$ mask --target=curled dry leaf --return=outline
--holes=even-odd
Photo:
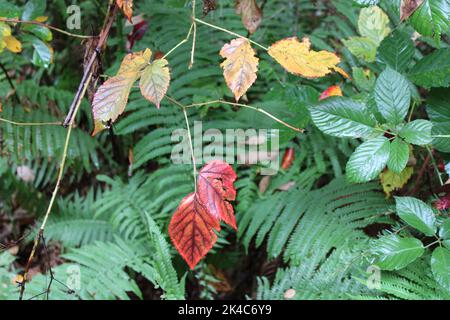
[[[217,10],[216,9],[216,0],[203,0],[203,15],[205,16],[211,11]]]
[[[255,56],[256,52],[251,46],[248,40],[243,38],[233,39],[229,44],[224,45],[220,52],[220,56],[227,59],[220,65],[224,70],[224,76],[228,86],[234,95],[237,102],[246,92],[255,81],[257,77],[258,65],[259,59]]]
[[[340,58],[334,53],[326,51],[317,51],[310,50],[310,42],[308,38],[303,38],[302,43],[295,36],[278,41],[268,48],[268,53],[289,72],[301,76],[308,78],[315,78],[322,77],[334,71],[340,72],[342,70],[336,66],[340,62]]]
[[[319,98],[319,101],[327,98],[333,96],[343,96],[342,91],[338,85],[328,87],[325,91],[324,90],[321,94]]]
[[[236,178],[236,174],[229,164],[222,161],[212,161],[201,169],[199,173],[197,185],[197,192],[190,194],[183,199],[173,216],[169,225],[169,235],[175,247],[191,269],[206,255],[213,246],[217,239],[216,231],[220,231],[220,221],[223,221],[237,230],[233,208],[229,202],[235,199],[236,191],[233,184]]]
[[[105,124],[109,122],[114,122],[125,109],[130,91],[134,83],[138,79],[140,70],[149,62],[151,54],[151,49],[145,49],[147,50],[128,54],[123,60],[116,76],[109,79],[101,85],[95,94],[93,99],[92,108],[95,126],[92,136],[106,128]]]
[[[141,76],[140,83],[140,89],[142,94],[146,99],[155,104],[158,109],[160,107],[160,103],[163,98],[167,92],[169,86],[170,80],[170,74],[168,66],[168,61],[164,59],[153,60],[153,62],[145,68]]]
[[[131,23],[133,11],[133,0],[116,0],[116,3],[118,7],[122,10],[124,14]]]
[[[425,1],[423,0],[401,0],[400,11],[400,20],[403,21],[410,17],[415,10]]]
[[[260,25],[262,21],[262,10],[258,6],[255,0],[236,0],[236,13],[241,15],[243,24],[250,34],[252,34],[257,30]]]

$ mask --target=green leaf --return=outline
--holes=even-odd
[[[437,247],[433,252],[431,259],[431,269],[435,279],[442,286],[447,290],[450,291],[450,253],[448,249],[441,247]]]
[[[44,15],[46,7],[46,1],[44,0],[30,0],[26,2],[24,10],[22,14],[22,20],[29,21],[33,20],[38,17]]]
[[[417,238],[403,238],[394,234],[381,237],[372,243],[372,252],[377,255],[376,264],[379,267],[384,270],[398,270],[403,268],[421,256],[424,252],[423,244]]]
[[[396,71],[401,72],[406,70],[412,60],[414,53],[414,44],[410,37],[407,33],[400,31],[396,31],[382,41],[378,49],[378,56],[379,60]]]
[[[356,148],[355,152],[351,156],[346,166],[346,176],[348,181],[357,183],[369,181],[377,177],[387,164],[389,158],[390,148],[390,142],[386,137],[380,136],[366,141]]]
[[[407,164],[409,157],[409,147],[407,143],[396,137],[392,142],[390,148],[390,154],[389,159],[387,165],[390,170],[395,173],[399,174],[403,171]]]
[[[401,123],[406,116],[410,105],[411,94],[408,82],[401,74],[390,68],[388,68],[382,72],[377,80],[375,88],[375,98],[379,111],[388,122],[395,125]]]
[[[439,233],[438,234],[440,238],[445,239],[450,239],[450,218],[446,218],[444,222],[442,224],[439,229]]]
[[[51,63],[53,59],[53,50],[49,45],[45,43],[41,40],[35,37],[33,37],[32,43],[34,50],[32,60],[33,64],[34,64],[41,67],[48,68],[48,67]]]
[[[39,25],[28,24],[24,24],[22,28],[24,30],[32,33],[38,37],[42,40],[48,42],[52,40],[52,35],[51,31],[47,28],[43,26]]]
[[[358,58],[363,60],[367,62],[374,62],[376,59],[377,45],[374,41],[367,37],[351,37],[348,39],[342,40],[344,44],[352,54]]]
[[[436,220],[435,215],[433,211],[427,204],[420,200],[412,197],[395,197],[396,203],[396,209],[397,213],[401,219],[414,228],[420,231],[426,235],[431,236],[436,233]]]
[[[352,74],[355,84],[361,92],[362,91],[370,91],[374,88],[376,79],[375,78],[373,74],[370,70],[366,71],[362,68],[358,67],[353,67],[352,70]]]
[[[448,0],[425,0],[422,5],[418,8],[410,18],[410,22],[417,32],[424,36],[434,36],[438,41],[441,35],[449,31],[450,27],[450,22],[449,18],[450,12],[450,5]]]
[[[364,137],[368,137],[374,134],[376,123],[374,116],[370,113],[365,104],[360,103],[348,98],[340,97],[332,97],[324,100],[316,106],[310,107],[311,117],[316,126],[322,131],[327,134],[338,137],[351,137],[355,138]]]
[[[421,59],[412,69],[410,72],[409,77],[415,84],[422,86],[426,88],[437,87],[448,87],[450,84],[450,48],[446,48],[437,50]]]
[[[418,145],[426,145],[432,143],[432,136],[431,134],[432,130],[432,126],[433,126],[431,122],[427,120],[419,119],[408,123],[401,129],[399,133],[400,137],[404,138],[406,142]]]
[[[389,23],[389,19],[387,15],[380,8],[376,6],[372,6],[370,7],[361,9],[358,21],[358,30],[361,35],[370,39],[377,45],[390,33]]]
[[[450,135],[450,99],[448,98],[450,95],[450,88],[440,88],[431,90],[427,100],[427,113],[433,125],[432,131],[432,135]],[[443,138],[434,138],[432,142],[434,148],[442,152],[450,152],[450,138],[445,137]]]
[[[21,10],[15,5],[10,3],[10,2],[4,0],[0,0],[0,17],[11,18],[18,18],[20,15]]]

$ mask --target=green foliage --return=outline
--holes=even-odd
[[[448,162],[448,156],[437,152],[450,152],[449,57],[448,44],[438,42],[449,31],[448,6],[444,0],[428,0],[400,26],[398,4],[393,1],[359,0],[350,5],[348,0],[318,1],[303,0],[297,1],[275,0],[265,4],[262,24],[250,38],[266,46],[290,35],[309,36],[314,50],[335,51],[341,60],[339,66],[351,74],[351,80],[334,73],[319,79],[298,78],[277,67],[265,52],[258,48],[259,65],[258,79],[242,99],[243,103],[259,107],[292,126],[306,129],[305,133],[296,132],[253,110],[216,102],[186,111],[193,132],[194,121],[202,121],[203,129],[263,128],[280,130],[280,159],[285,148],[293,148],[295,157],[292,165],[269,177],[261,176],[262,165],[235,164],[237,197],[233,204],[239,229],[237,239],[225,226],[211,253],[190,273],[168,239],[168,225],[182,198],[194,190],[193,165],[172,164],[170,158],[174,144],[171,133],[186,126],[182,109],[165,98],[159,110],[142,98],[137,88],[132,88],[125,112],[112,127],[93,138],[89,134],[93,127],[89,103],[83,99],[69,147],[65,175],[44,233],[47,243],[58,243],[61,259],[52,262],[54,277],[48,299],[120,299],[147,298],[149,292],[162,299],[211,298],[227,296],[216,289],[222,282],[216,271],[235,276],[248,255],[253,265],[272,263],[276,268],[275,278],[251,274],[241,282],[248,286],[237,298],[252,294],[258,299],[449,299],[449,260],[450,222],[447,209],[438,211],[429,206],[440,186],[417,182],[422,200],[412,197],[395,197],[395,204],[381,192],[378,176],[386,169],[399,175],[408,166],[416,180],[419,167],[430,150],[433,157],[426,171],[437,161]],[[81,52],[79,41],[30,26],[22,29],[27,54],[1,53],[0,62],[13,78],[20,104],[16,103],[6,76],[0,74],[1,118],[21,122],[60,122],[69,109],[80,77],[81,57],[73,56],[74,48]],[[54,185],[63,149],[66,130],[61,126],[21,126],[0,122],[0,213],[17,228],[16,214],[24,210],[38,227]],[[171,74],[168,96],[186,105],[215,100],[235,101],[225,82],[220,65],[219,49],[232,38],[230,34],[198,24],[194,66],[188,69],[192,47],[188,40],[167,56]],[[135,14],[145,13],[148,29],[132,50],[136,52],[148,48],[165,54],[185,38],[191,22],[189,1],[145,1],[134,2]],[[23,256],[13,256],[6,249],[0,255],[0,299],[18,299],[18,288],[13,279],[23,271]],[[125,44],[129,29],[120,18],[111,34],[103,60],[104,75],[114,74],[126,53]],[[0,16],[20,16],[25,9],[25,19],[48,14],[52,23],[66,16],[65,3],[58,1],[43,7],[40,1],[29,2],[21,7],[7,9],[0,0]],[[217,10],[210,12],[203,20],[243,35],[247,32],[231,1],[217,1]],[[25,298],[46,299],[50,274],[37,273],[27,285]],[[105,5],[85,0],[81,5],[87,21],[97,21]],[[320,93],[334,84],[342,89],[343,97],[331,97],[319,101]],[[16,171],[21,165],[31,168],[35,175],[33,183],[22,181]],[[368,272],[375,266],[381,269],[380,285],[370,289]],[[36,233],[35,227],[27,227],[30,234],[19,243],[21,255]],[[55,55],[51,64],[47,43],[54,36]],[[415,193],[412,185],[400,195]],[[422,35],[412,40],[414,29]],[[231,278],[231,287],[237,287],[236,278]],[[185,291],[191,287],[200,288],[194,293]],[[29,68],[29,60],[39,67]]]

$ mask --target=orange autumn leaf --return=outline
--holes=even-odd
[[[220,65],[224,70],[224,76],[227,84],[233,93],[237,102],[242,97],[255,81],[257,77],[258,65],[259,59],[255,56],[256,52],[251,46],[248,40],[243,38],[233,39],[229,44],[224,45],[220,52],[220,56],[227,59]]]
[[[321,94],[319,98],[319,101],[327,98],[333,96],[343,96],[342,91],[338,85],[328,87],[325,91],[324,90]]]
[[[106,123],[115,121],[121,113],[122,114],[126,106],[131,88],[140,75],[140,70],[147,65],[150,59],[151,53],[151,49],[145,49],[147,50],[126,55],[122,62],[117,75],[109,79],[99,87],[94,96],[92,107],[95,128],[92,134],[93,136],[99,132],[106,128]]]
[[[169,235],[175,247],[191,269],[209,252],[214,245],[217,239],[217,235],[215,231],[220,231],[221,227],[219,222],[223,221],[237,230],[233,208],[229,202],[235,200],[236,190],[233,184],[236,179],[236,174],[230,165],[225,162],[216,160],[209,163],[200,170],[198,177],[197,188],[197,192],[190,194],[183,199],[173,216],[169,225]]]
[[[131,20],[133,12],[133,0],[116,0],[116,3],[119,8],[122,9],[122,10],[124,14],[131,23]]]
[[[270,46],[268,50],[269,55],[271,56],[289,72],[307,78],[315,78],[322,77],[334,71],[339,71],[337,65],[340,61],[340,58],[334,53],[322,50],[323,51],[316,51],[310,50],[310,42],[308,38],[303,38],[302,43],[295,37],[291,37],[279,41]]]

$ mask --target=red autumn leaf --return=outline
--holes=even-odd
[[[148,28],[148,22],[141,18],[139,22],[133,24],[133,28],[129,34],[127,38],[127,49],[131,51],[136,41],[138,41],[142,39],[146,32]],[[134,21],[134,16],[133,19]]]
[[[228,201],[234,200],[236,195],[236,191],[233,184],[236,178],[236,174],[229,164],[221,161],[212,161],[201,169],[198,176],[197,189],[197,193],[191,193],[182,200],[178,208],[174,214],[169,225],[169,235],[175,247],[191,269],[209,252],[217,240],[217,236],[215,230],[220,231],[220,221],[223,221],[237,230],[233,208]]]
[[[295,152],[293,148],[287,148],[284,154],[281,165],[281,168],[285,170],[289,168],[292,164],[295,159]]]
[[[450,193],[447,194],[439,199],[434,203],[434,205],[437,209],[442,211],[447,209],[450,208]]]
[[[324,91],[322,92],[319,98],[319,101],[327,98],[333,96],[343,96],[342,91],[338,85],[334,85],[329,87]]]

